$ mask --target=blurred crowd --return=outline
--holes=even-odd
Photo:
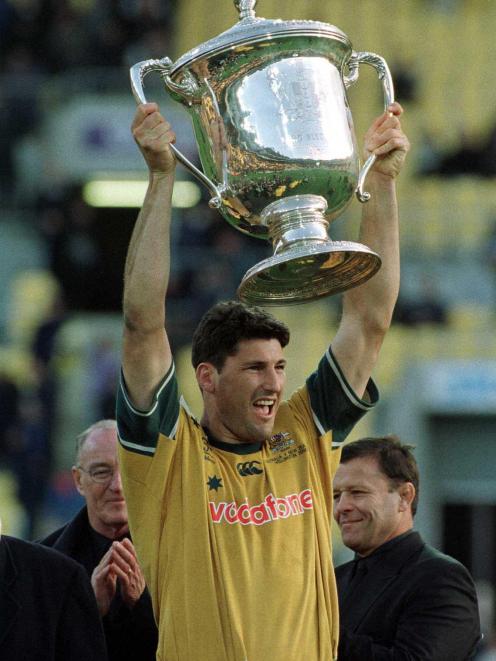
[[[57,74],[70,69],[92,66],[114,66],[127,65],[140,59],[139,55],[150,57],[158,56],[168,39],[176,0],[0,0],[0,73],[42,73]]]
[[[143,59],[163,56],[164,48],[169,42],[174,11],[175,0],[0,0],[0,75],[3,83],[0,87],[0,123],[5,129],[0,132],[0,150],[3,156],[0,162],[0,198],[8,200],[14,183],[14,149],[18,139],[32,131],[40,120],[40,98],[39,89],[50,77],[89,68],[127,67]]]
[[[112,251],[101,239],[93,209],[82,200],[80,185],[74,184],[40,192],[30,213],[38,232],[45,255],[46,267],[57,283],[57,293],[48,312],[34,327],[27,348],[30,375],[26,383],[0,368],[0,467],[12,471],[18,485],[17,496],[26,513],[26,522],[21,534],[29,539],[37,534],[44,503],[53,473],[59,383],[55,358],[59,331],[74,313],[115,311],[119,299],[123,262],[109,259]],[[16,184],[15,151],[21,138],[36,131],[42,117],[41,90],[51,78],[91,68],[124,68],[141,59],[161,56],[169,39],[176,0],[0,0],[0,152],[0,198],[3,209],[14,205]],[[103,341],[94,347],[93,396],[97,400],[96,411],[100,417],[113,417],[115,387],[118,370],[118,355]]]

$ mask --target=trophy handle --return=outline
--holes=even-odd
[[[167,88],[183,97],[189,98],[188,102],[190,106],[198,91],[198,87],[192,76],[186,76],[181,84],[177,84],[170,78],[169,74],[172,67],[172,61],[167,56],[159,60],[149,60],[140,62],[134,65],[130,69],[130,79],[132,91],[135,99],[138,104],[143,103],[147,103],[143,88],[144,82],[144,77],[151,72],[159,72]],[[204,184],[213,196],[209,202],[209,206],[213,208],[219,208],[222,204],[222,197],[220,191],[208,177],[184,156],[174,144],[170,144],[170,148],[176,159],[200,181]]]
[[[346,87],[354,83],[358,79],[359,71],[359,65],[362,63],[374,67],[383,86],[384,102],[384,112],[394,101],[394,89],[391,74],[385,59],[371,52],[353,52],[349,62],[348,61],[349,75],[344,78],[344,82]],[[368,157],[359,174],[356,192],[357,199],[363,203],[370,199],[370,193],[364,191],[364,186],[366,178],[370,170],[373,166],[377,157],[373,154]]]

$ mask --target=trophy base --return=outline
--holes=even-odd
[[[377,272],[381,264],[380,257],[364,245],[358,243],[326,240],[327,241],[295,246],[260,262],[246,272],[237,291],[239,299],[248,304],[269,305],[286,305],[297,304],[338,293],[362,284]]]

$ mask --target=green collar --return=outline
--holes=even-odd
[[[262,449],[264,442],[258,442],[238,444],[224,442],[217,439],[212,435],[208,428],[204,427],[204,429],[208,439],[208,443],[212,446],[218,449],[230,452],[235,454],[242,455],[250,454],[258,452]]]

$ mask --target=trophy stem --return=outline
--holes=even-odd
[[[309,195],[298,195],[273,202],[264,209],[261,215],[262,224],[266,225],[268,229],[268,234],[274,248],[274,254],[280,254],[291,247],[309,242],[315,243],[328,241],[327,229],[329,224],[324,215],[327,208],[327,201],[322,196],[307,194]]]
[[[327,234],[328,222],[324,215],[327,208],[327,201],[321,196],[309,194],[291,196],[272,203],[261,212],[261,223],[266,225],[274,247],[274,255],[257,264],[246,273],[238,289],[239,298],[249,304],[276,305],[294,304],[341,292],[365,282],[379,269],[381,261],[378,255],[363,244],[330,240]]]

